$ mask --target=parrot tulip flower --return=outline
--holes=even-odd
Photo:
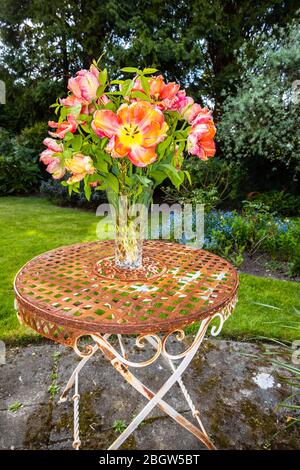
[[[72,157],[73,158],[65,161],[65,166],[68,171],[72,173],[72,175],[67,181],[68,184],[78,182],[84,179],[85,175],[92,174],[95,172],[95,168],[93,164],[93,160],[88,156],[83,155],[78,153]]]
[[[79,111],[78,114],[89,114],[89,105],[86,104],[82,102],[82,100],[78,98],[74,95],[70,95],[65,98],[59,100],[62,105],[68,108],[78,108]]]
[[[162,75],[156,77],[152,77],[149,81],[150,93],[151,99],[155,100],[155,104],[159,109],[164,110],[174,110],[177,102],[177,94],[179,90],[180,86],[174,82],[166,84]],[[136,79],[135,84],[132,91],[139,91],[144,92],[140,79]]]
[[[97,68],[92,64],[89,70],[81,70],[76,74],[77,76],[69,79],[68,84],[69,89],[77,99],[79,99],[82,104],[90,104],[92,101],[97,99],[97,90],[100,84],[99,79],[99,72]]]
[[[47,172],[51,174],[54,179],[60,179],[64,176],[65,172],[65,169],[60,158],[52,158],[46,169]]]
[[[167,84],[164,81],[163,77],[160,74],[160,76],[152,78],[149,83],[150,87],[150,95],[154,97],[157,102],[158,107],[163,110],[172,109],[176,101],[176,96],[179,90],[180,86],[174,82],[171,82]]]
[[[60,142],[59,144],[55,139],[47,138],[45,138],[43,142],[43,143],[47,148],[47,150],[50,150],[54,153],[59,153],[63,151],[63,146]]]
[[[84,114],[88,115],[94,113],[96,107],[92,104],[86,104],[82,100],[78,98],[74,95],[70,95],[63,99],[60,99],[60,104],[68,108],[78,108],[78,114]],[[109,98],[104,94],[97,99],[96,103],[103,106],[110,102]],[[72,113],[74,113],[74,110],[72,110]]]
[[[62,153],[63,149],[63,145],[58,143],[55,139],[47,138],[42,142],[48,148],[40,154],[40,161],[46,165],[47,165],[46,171],[51,174],[54,179],[59,179],[63,177],[65,173],[65,169],[62,164],[61,159],[55,155]]]
[[[197,116],[193,121],[191,130],[188,136],[187,141],[187,148],[189,153],[193,155],[197,155],[201,160],[206,160],[210,157],[214,156],[216,151],[215,144],[213,139],[216,133],[216,129],[214,124],[210,113],[207,108],[204,108]]]
[[[143,167],[148,165],[156,160],[157,156],[155,148],[160,142],[164,140],[167,134],[168,126],[161,111],[146,101],[137,101],[129,105],[125,104],[121,105],[116,114],[110,110],[99,110],[95,112],[92,127],[95,133],[100,137],[107,137],[110,139],[106,149],[114,158],[119,158],[127,156],[132,163],[137,166]]]
[[[71,114],[70,113],[67,117],[67,121],[62,121],[64,122],[57,123],[53,121],[49,121],[48,124],[50,127],[58,129],[54,132],[50,132],[49,130],[49,135],[55,138],[58,138],[63,139],[68,132],[74,133],[75,132],[77,128],[77,124],[75,116]]]
[[[50,165],[54,160],[56,161],[60,159],[56,157],[55,158],[55,154],[60,154],[63,150],[63,146],[62,144],[58,144],[56,140],[50,138],[48,138],[44,139],[43,144],[48,148],[40,154],[40,161],[46,165]],[[48,171],[48,167],[47,170],[45,171]]]

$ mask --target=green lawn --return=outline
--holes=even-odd
[[[0,302],[0,338],[11,342],[32,340],[34,334],[18,324],[13,307],[13,280],[16,273],[23,264],[38,254],[56,247],[96,239],[96,227],[98,220],[93,212],[74,209],[56,207],[44,199],[31,197],[1,197],[0,202]],[[299,283],[268,279],[247,275],[241,275],[241,285],[239,291],[239,303],[234,313],[225,325],[222,335],[233,338],[251,338],[259,335],[284,339],[300,338],[300,330],[296,323],[297,319],[294,313],[294,307],[300,310],[300,287]],[[277,306],[280,310],[256,305],[255,302]]]

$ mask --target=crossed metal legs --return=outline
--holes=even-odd
[[[181,378],[182,375],[190,363],[197,352],[204,338],[207,329],[210,322],[215,317],[219,317],[220,323],[218,328],[212,327],[211,333],[214,337],[220,332],[225,318],[221,313],[217,313],[215,316],[202,321],[197,334],[191,346],[184,352],[176,356],[169,354],[166,349],[166,341],[171,335],[171,333],[161,341],[158,335],[144,335],[137,340],[137,345],[142,347],[142,342],[146,339],[157,351],[150,360],[140,363],[136,363],[129,361],[123,344],[121,335],[117,336],[120,344],[121,354],[108,342],[109,335],[90,334],[94,342],[94,346],[90,346],[87,353],[80,352],[77,346],[73,348],[82,358],[72,374],[59,401],[65,401],[69,391],[75,384],[75,392],[73,396],[74,406],[74,436],[73,447],[78,450],[80,446],[79,429],[79,408],[78,375],[82,368],[95,353],[99,349],[126,381],[145,397],[150,401],[147,404],[113,443],[108,450],[113,450],[118,449],[148,415],[156,405],[170,417],[200,440],[208,449],[214,450],[215,446],[209,438],[200,418],[200,414],[194,405]],[[152,363],[161,355],[171,370],[172,374],[160,389],[156,393],[142,383],[129,369],[129,367],[142,368]],[[165,395],[176,382],[177,382],[197,422],[198,426],[195,425],[188,420],[162,399]],[[184,336],[183,330],[177,331],[177,339],[182,340]],[[174,363],[181,359],[180,364],[176,367]]]

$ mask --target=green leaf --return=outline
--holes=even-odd
[[[171,145],[172,141],[172,136],[168,136],[165,140],[158,145],[157,150],[158,153],[161,159],[163,157],[167,148]]]
[[[84,131],[88,133],[90,132],[90,128],[89,125],[85,124],[81,124],[80,126]]]
[[[62,154],[64,159],[70,159],[72,156],[72,150],[70,149],[66,149],[68,150],[64,150]]]
[[[112,173],[108,173],[106,176],[106,180],[107,186],[111,188],[115,193],[118,193],[119,189],[119,182],[116,176],[115,177]]]
[[[125,67],[120,70],[127,73],[138,73],[142,72],[138,69],[134,67]]]
[[[158,69],[154,68],[145,68],[143,69],[143,73],[144,75],[151,74],[152,74],[158,71]]]
[[[100,158],[98,159],[97,160],[96,165],[95,165],[98,170],[102,173],[108,173],[108,165],[106,161],[104,159]]]
[[[152,170],[150,174],[149,175],[154,181],[155,182],[154,187],[155,187],[161,184],[167,177],[166,173],[162,171],[158,170]]]
[[[67,132],[66,135],[65,135],[63,140],[66,141],[72,140],[74,137],[73,133],[69,132]]]
[[[108,73],[106,68],[102,71],[100,71],[99,76],[99,80],[100,84],[105,85],[107,81],[107,79]]]
[[[101,190],[106,190],[107,185],[106,184],[104,181],[103,183],[99,185],[94,189],[98,191]]]
[[[69,112],[68,108],[62,107],[61,109],[59,121],[61,122],[65,120],[66,120],[66,118]]]
[[[181,171],[177,171],[171,164],[165,163],[160,163],[157,168],[157,169],[162,171],[165,172],[168,177],[176,188],[179,189],[180,186],[184,179],[184,173]]]
[[[143,76],[140,77],[141,83],[141,84],[146,94],[146,95],[150,97],[150,87],[149,82],[147,78]]]
[[[143,186],[148,186],[152,183],[151,179],[150,179],[145,176],[140,175],[136,174],[134,175],[133,175],[135,179],[139,181]]]
[[[191,185],[192,185],[192,181],[191,176],[189,172],[190,171],[184,170],[184,173],[190,184]]]
[[[98,88],[96,94],[97,98],[99,98],[103,93],[106,87],[106,84],[101,84]]]
[[[119,84],[123,84],[124,82],[124,80],[114,80],[109,83],[112,85]]]
[[[116,105],[112,102],[110,102],[105,105],[105,109],[108,109],[114,111],[116,110]]]
[[[132,80],[125,80],[123,84],[121,89],[121,93],[124,97],[129,95],[134,85],[134,81]]]
[[[112,96],[112,97],[115,96],[120,96],[124,94],[120,91],[115,91],[113,92],[106,92],[106,96],[109,96],[107,97]]]
[[[148,97],[145,93],[144,93],[140,91],[135,91],[130,94],[131,99],[132,98],[136,98],[140,99],[144,101],[150,101],[149,95]]]
[[[81,148],[82,144],[82,136],[80,135],[75,135],[72,141],[72,147],[75,152],[79,152]]]
[[[91,186],[89,184],[89,178],[88,176],[84,178],[84,191],[86,199],[89,201],[91,196]]]

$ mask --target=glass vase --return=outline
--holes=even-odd
[[[141,268],[143,261],[143,241],[147,233],[148,227],[148,210],[152,200],[153,192],[152,184],[143,188],[140,194],[134,194],[129,191],[121,191],[118,194],[108,187],[107,194],[108,201],[111,206],[111,212],[113,215],[115,239],[115,264],[117,268],[133,270]]]

